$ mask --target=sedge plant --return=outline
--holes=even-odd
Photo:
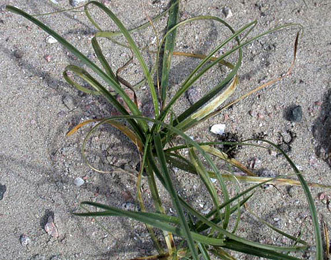
[[[120,115],[107,118],[87,120],[70,131],[68,135],[75,133],[83,126],[92,123],[96,123],[86,136],[83,146],[83,154],[87,141],[100,126],[107,124],[118,129],[135,144],[141,159],[139,172],[137,176],[137,199],[140,204],[141,211],[130,211],[94,202],[81,202],[82,208],[89,207],[87,212],[75,213],[75,215],[88,217],[113,216],[130,218],[145,223],[158,253],[154,256],[144,257],[140,259],[210,259],[213,255],[225,259],[235,259],[232,255],[232,251],[239,252],[269,259],[298,259],[290,253],[308,249],[308,243],[266,223],[270,228],[292,241],[291,245],[283,246],[264,244],[242,237],[233,226],[238,226],[242,209],[253,196],[255,189],[266,183],[293,185],[302,185],[308,203],[314,229],[314,238],[316,249],[316,259],[323,259],[322,238],[314,202],[307,183],[301,173],[287,155],[271,142],[262,141],[282,153],[292,168],[297,180],[282,178],[260,178],[235,159],[215,148],[216,142],[197,143],[184,133],[202,122],[222,112],[222,110],[256,91],[281,80],[284,76],[268,82],[234,102],[224,105],[235,90],[239,83],[238,71],[241,67],[243,56],[243,47],[270,33],[298,25],[290,24],[283,25],[254,37],[248,38],[256,24],[256,20],[236,30],[224,20],[214,16],[199,16],[182,21],[178,19],[180,1],[170,0],[170,9],[146,23],[132,30],[128,30],[111,10],[99,2],[90,1],[84,7],[87,17],[98,30],[91,42],[100,65],[93,62],[61,36],[36,18],[13,6],[7,6],[7,10],[19,14],[38,26],[53,37],[84,64],[87,69],[73,65],[68,65],[63,74],[65,80],[80,91],[93,95],[100,95],[117,110]],[[98,41],[101,38],[106,38],[130,49],[137,60],[144,74],[144,82],[148,87],[152,98],[154,113],[154,118],[143,116],[136,99],[129,96],[126,88],[135,93],[135,88],[116,74],[106,59]],[[222,42],[206,56],[175,51],[176,31],[185,25],[205,20],[210,20],[227,28],[232,35]],[[180,196],[173,181],[175,177],[171,167],[177,167],[183,173],[197,175],[205,186],[214,208],[208,213],[203,213],[194,208],[184,197]],[[139,48],[132,37],[132,32],[151,25],[164,14],[168,14],[168,21],[166,33],[158,43],[155,66],[151,68],[147,65]],[[229,71],[220,82],[187,109],[177,116],[173,111],[174,107],[195,82],[217,65],[226,66]],[[172,58],[176,54],[200,59],[200,62],[181,84],[173,96],[168,99],[169,79]],[[115,32],[102,30],[89,11],[91,7],[100,9],[115,23],[119,30]],[[142,178],[147,179],[155,210],[151,211],[146,208],[141,188]],[[255,184],[231,198],[227,181],[237,181]],[[247,176],[234,176],[228,172],[224,172],[217,167],[214,160],[221,160],[245,172]],[[168,215],[160,195],[160,188],[161,184],[168,194],[175,211],[175,216]],[[155,227],[163,232],[166,247],[163,247],[154,231]],[[90,86],[80,84],[71,77],[74,74]],[[222,56],[215,57],[219,50],[231,46]],[[226,60],[236,52],[237,56],[235,63],[231,63]],[[294,54],[295,58],[299,32],[295,41]],[[118,36],[124,37],[125,43],[118,42]],[[240,145],[250,145],[250,139]],[[94,75],[103,80],[102,84]],[[221,196],[216,190],[221,189]],[[321,186],[315,183],[310,186]]]

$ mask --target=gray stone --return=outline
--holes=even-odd
[[[71,111],[72,110],[75,108],[75,103],[72,97],[68,95],[67,95],[63,97],[62,100],[63,103],[67,109]]]
[[[288,116],[288,120],[292,122],[300,122],[302,120],[302,116],[303,112],[302,111],[302,107],[300,106],[296,106],[294,107],[289,111]]]
[[[199,101],[202,97],[201,89],[197,87],[192,87],[188,89],[186,93],[186,96],[191,105],[195,104],[198,100]]]

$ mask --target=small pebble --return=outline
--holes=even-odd
[[[229,18],[233,16],[233,14],[230,8],[228,7],[224,7],[222,10],[222,12],[226,18]]]
[[[319,195],[319,200],[324,200],[324,199],[326,196],[324,192],[320,193],[319,194],[318,197]]]
[[[47,62],[50,62],[51,60],[51,56],[49,55],[45,55],[44,58]]]
[[[214,133],[215,134],[222,135],[224,134],[226,125],[224,124],[216,124],[212,126],[210,130],[210,132]]]
[[[264,115],[261,113],[257,113],[257,118],[260,119],[264,119]]]
[[[46,42],[49,44],[53,44],[58,42],[53,36],[49,35],[50,36],[46,37]]]
[[[22,246],[26,246],[31,243],[31,239],[25,234],[22,234],[20,237],[20,242]]]
[[[287,189],[287,192],[290,197],[294,197],[295,193],[293,186],[289,186]]]
[[[54,223],[52,216],[49,216],[48,218],[48,222],[46,224],[44,228],[47,233],[54,238],[58,238],[59,236],[58,230],[57,229]]]
[[[80,6],[79,5],[84,3],[88,1],[86,0],[70,0],[70,5],[74,7]]]
[[[74,99],[69,95],[65,95],[67,96],[63,96],[62,101],[66,108],[71,111],[72,110],[75,108],[75,104]]]
[[[257,112],[255,110],[251,110],[249,111],[248,112],[251,117],[257,117]]]
[[[102,0],[101,2],[105,5],[109,5],[111,2],[111,0]]]
[[[78,177],[74,180],[74,184],[78,187],[82,186],[85,182],[82,178]]]
[[[6,185],[2,185],[0,182],[0,200],[2,200],[4,195],[6,191],[7,190]]]
[[[300,106],[296,106],[290,110],[288,114],[287,119],[292,122],[300,122],[302,120],[302,116],[303,112],[302,111],[302,107]]]
[[[19,50],[15,50],[13,54],[15,58],[20,59],[22,58],[24,54],[23,51]]]
[[[199,101],[202,97],[202,92],[200,88],[196,87],[193,87],[189,88],[186,92],[186,96],[191,105],[192,105]]]
[[[50,0],[52,3],[57,4],[58,4],[58,1],[56,0]]]
[[[277,152],[274,150],[269,150],[269,154],[272,156],[276,157],[277,156]]]
[[[122,204],[121,207],[123,210],[134,211],[138,210],[138,211],[140,210],[138,206],[139,205],[137,205],[134,203],[128,202],[126,202]]]

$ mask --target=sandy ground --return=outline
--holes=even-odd
[[[80,149],[85,130],[68,139],[64,135],[75,125],[85,119],[110,115],[111,108],[100,99],[82,94],[71,88],[62,78],[62,71],[68,63],[80,64],[70,54],[57,43],[48,43],[46,34],[23,18],[5,11],[4,6],[8,4],[17,6],[31,14],[44,13],[70,7],[68,1],[62,0],[56,6],[49,1],[31,0],[1,0],[0,7],[0,105],[1,109],[0,118],[1,147],[0,154],[0,186],[3,197],[0,201],[0,259],[123,259],[152,254],[153,250],[146,229],[135,222],[116,218],[98,219],[110,232],[105,231],[92,219],[74,217],[71,213],[79,209],[79,202],[85,200],[97,201],[120,207],[132,207],[135,190],[135,178],[122,172],[128,171],[133,173],[138,162],[134,146],[112,129],[105,129],[92,138],[94,142],[89,159],[95,166],[112,170],[111,174],[96,173],[83,162]],[[262,133],[267,139],[291,148],[289,155],[304,173],[308,181],[330,185],[331,119],[331,4],[329,0],[307,1],[307,7],[302,0],[288,1],[239,1],[193,0],[181,2],[181,19],[199,15],[215,15],[225,19],[237,29],[256,18],[259,23],[253,35],[284,23],[300,23],[304,28],[304,35],[300,38],[297,63],[292,75],[281,82],[248,98],[190,133],[197,140],[215,140],[216,136],[209,133],[209,127],[215,123],[225,123],[227,132],[236,133],[245,138],[250,138],[255,134]],[[236,96],[285,72],[291,63],[296,27],[263,38],[244,49],[244,61],[240,74],[242,83]],[[261,189],[251,205],[252,209],[264,219],[296,235],[301,229],[304,238],[311,240],[310,218],[304,195],[300,188],[280,188]],[[95,30],[82,12],[59,14],[39,17],[42,21],[61,34],[85,54],[95,60],[90,42]],[[215,23],[207,22],[189,26],[178,32],[177,50],[189,52],[206,53],[225,37],[225,30]],[[145,22],[146,15],[152,17],[166,9],[167,1],[128,1],[113,0],[105,2],[129,28]],[[291,170],[280,157],[255,149],[243,149],[238,155],[244,163],[258,173],[273,171],[277,174],[287,174]],[[252,218],[244,215],[240,232],[253,239],[263,242],[280,244],[286,241],[262,227]],[[170,83],[175,86],[181,82],[196,62],[185,58],[175,58]],[[105,42],[106,55],[114,67],[120,67],[130,58],[130,52]],[[318,194],[322,192],[331,196],[331,190],[312,189],[320,218],[330,225],[331,215]],[[303,116],[301,122],[290,122],[286,116],[291,107],[302,106]],[[192,194],[200,189],[189,176],[181,178],[183,191]],[[155,40],[152,30],[135,34],[141,46]],[[130,82],[137,82],[141,74],[133,64],[124,75]],[[207,78],[196,85],[192,99],[217,79]],[[50,216],[59,233],[52,236],[45,232],[45,226]],[[206,211],[210,205],[204,200],[203,193],[191,198]],[[73,182],[78,176],[86,181],[79,188]],[[298,255],[304,259],[315,259],[310,252]],[[183,98],[179,111],[190,104],[187,98]],[[230,8],[232,15],[226,17],[222,11],[225,6]],[[162,19],[156,26],[163,28],[167,19]],[[21,245],[25,236],[28,245]],[[114,164],[123,170],[113,168],[109,164]],[[242,260],[251,257],[237,256]],[[109,22],[110,29],[116,29]],[[140,96],[146,96],[143,89]]]

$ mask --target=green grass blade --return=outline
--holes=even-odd
[[[90,1],[92,2],[87,3],[85,7],[86,8],[90,5],[94,5],[101,9],[103,11],[112,19],[126,39],[131,49],[135,55],[138,60],[146,78],[149,86],[153,101],[154,109],[156,115],[158,116],[159,114],[159,104],[157,95],[153,80],[148,68],[137,46],[131,36],[129,32],[124,26],[120,20],[114,15],[114,13],[101,3],[94,1]]]
[[[171,216],[163,214],[146,212],[139,212],[140,215],[155,219],[155,221],[160,221],[166,223],[172,224],[179,225],[179,219],[176,217]],[[123,216],[124,213],[120,211],[116,213],[115,214],[113,210],[104,210],[106,211],[93,212],[79,213],[75,213],[75,215],[82,216],[92,217],[103,216]],[[107,209],[106,205],[100,204],[95,203],[93,206],[100,208]]]
[[[169,171],[167,166],[166,159],[160,137],[158,134],[155,134],[153,138],[154,138],[154,142],[156,151],[158,156],[158,160],[160,164],[161,170],[169,193],[172,199],[172,201],[177,213],[180,220],[180,224],[184,231],[184,236],[187,241],[189,247],[191,251],[192,255],[194,259],[198,260],[198,254],[196,250],[195,245],[188,226],[184,213],[182,208],[176,191],[174,187],[173,186]]]
[[[231,256],[231,255],[221,248],[220,247],[218,248],[214,248],[210,250],[212,254],[213,254],[223,260],[235,260],[237,259]]]
[[[211,260],[210,255],[209,257],[208,251],[205,245],[201,244],[202,243],[197,243],[198,245],[198,247],[201,253],[202,257],[206,260]]]
[[[67,82],[68,83],[79,90],[87,94],[98,95],[100,95],[100,92],[96,90],[92,90],[82,86],[83,85],[79,84],[70,78],[67,72],[70,71],[75,72],[79,77],[83,79],[91,85],[91,87],[93,83],[94,85],[95,79],[92,79],[92,76],[90,75],[85,71],[83,69],[73,65],[70,65],[66,67],[63,73],[63,76],[64,78]],[[96,89],[95,85],[94,88]]]
[[[119,84],[119,83],[114,73],[109,64],[105,58],[103,54],[99,44],[96,37],[94,36],[92,39],[92,46],[101,64],[105,70],[105,71],[109,77],[110,77]]]
[[[165,104],[166,100],[166,95],[168,88],[169,80],[169,76],[172,58],[175,45],[176,33],[176,29],[172,30],[171,29],[178,23],[179,15],[179,2],[176,0],[171,0],[170,3],[172,6],[170,9],[167,27],[167,31],[172,31],[167,36],[165,41],[163,57],[163,60],[161,76],[161,101],[163,105]]]
[[[235,75],[231,84],[229,84],[227,88],[215,98],[212,100],[206,105],[199,109],[198,107],[200,102],[200,101],[196,102],[197,106],[192,109],[192,111],[189,110],[191,109],[186,110],[187,114],[188,115],[195,110],[197,110],[196,112],[179,123],[174,125],[183,131],[185,131],[190,128],[198,124],[201,120],[205,119],[209,115],[218,109],[220,105],[224,103],[233,93],[235,91],[236,87],[239,83],[239,78]],[[182,120],[179,115],[177,122],[181,120]],[[204,101],[204,98],[200,99]]]
[[[217,192],[214,185],[211,180],[207,171],[198,157],[194,151],[192,147],[189,151],[189,155],[193,165],[194,165],[195,168],[201,179],[205,185],[213,201],[216,210],[219,207],[220,203]],[[220,213],[218,210],[217,212],[218,216]]]
[[[245,244],[230,239],[225,242],[225,246],[223,247],[233,250],[257,256],[262,257],[269,259],[282,260],[300,260],[299,258],[293,257],[286,254],[281,253],[266,249],[261,250],[260,248],[257,248],[253,246],[249,246]]]
[[[148,135],[145,144],[144,143],[143,155],[140,161],[140,169],[138,175],[136,186],[137,194],[137,199],[141,208],[142,212],[146,212],[146,209],[142,193],[142,186],[141,181],[142,183],[142,177],[145,167],[146,163],[146,159],[148,148],[150,141],[150,135]],[[164,254],[164,251],[158,240],[152,227],[146,224],[146,226],[153,242],[159,254]],[[168,247],[169,251],[169,253],[172,253],[172,244],[174,244],[170,242],[170,239],[172,239],[172,234],[167,233],[169,234],[165,234],[166,243]],[[154,201],[155,206],[158,207],[159,205]],[[157,208],[160,212],[164,213],[163,212]],[[167,231],[163,231],[164,233]]]

